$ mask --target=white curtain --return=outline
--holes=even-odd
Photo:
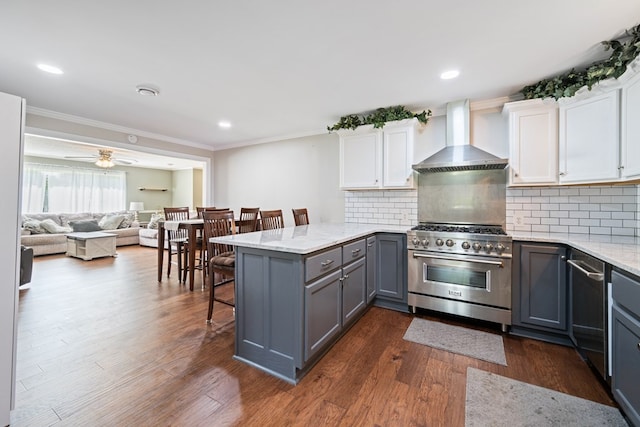
[[[89,169],[56,165],[48,165],[32,163],[24,163],[22,212],[26,213],[47,212],[61,213],[88,212],[105,212],[126,210],[126,173],[122,171]]]

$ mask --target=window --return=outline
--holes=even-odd
[[[50,212],[58,213],[91,212],[103,212],[126,210],[126,173],[122,171],[102,170],[55,165],[50,165],[31,163],[25,163],[23,174],[22,212],[27,213]]]

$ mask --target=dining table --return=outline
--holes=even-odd
[[[186,229],[188,234],[188,242],[195,242],[197,238],[197,230],[203,230],[204,226],[203,219],[199,218],[170,221],[160,221],[158,224],[158,238],[157,265],[158,282],[162,282],[162,271],[163,267],[165,242],[167,231],[171,230]],[[194,291],[194,285],[195,269],[191,267],[195,265],[195,245],[190,245],[188,253],[188,281],[190,291]],[[171,249],[169,244],[169,251]]]

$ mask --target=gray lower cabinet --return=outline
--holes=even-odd
[[[612,297],[613,295],[611,337],[612,353],[611,357],[612,367],[612,394],[633,425],[640,427],[640,278],[634,278],[614,270],[612,274]]]
[[[366,270],[367,276],[366,280],[367,284],[367,304],[371,303],[374,299],[377,293],[376,286],[377,253],[377,241],[376,236],[372,236],[367,238],[366,243],[367,247],[366,262]]]
[[[335,337],[342,330],[342,307],[341,293],[342,271],[340,269],[306,286],[305,287],[305,362],[313,356]]]
[[[568,294],[566,261],[567,249],[563,246],[550,244],[513,242],[512,298],[512,322],[511,333],[563,344],[570,346],[568,312]]]
[[[407,255],[406,234],[401,234],[381,233],[376,235],[377,250],[376,289],[376,297],[374,305],[401,311],[408,312],[407,275]]]
[[[342,244],[308,256],[283,252],[243,247],[236,247],[236,336],[234,357],[292,383],[296,383],[304,374],[356,319],[363,313],[367,306],[367,285],[366,238]]]

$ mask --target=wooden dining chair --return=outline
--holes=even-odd
[[[253,232],[258,230],[259,208],[241,208],[239,220],[239,233],[244,233]]]
[[[207,246],[209,279],[208,283],[210,288],[209,304],[207,318],[207,323],[211,323],[213,311],[214,301],[218,301],[231,306],[235,306],[234,303],[220,299],[215,298],[215,288],[222,285],[233,281],[235,277],[235,254],[233,246],[217,243],[210,242],[211,237],[216,237],[236,234],[236,227],[233,211],[228,210],[226,211],[207,211],[203,212],[204,231],[205,239]],[[219,283],[215,281],[215,274],[222,276],[222,279]]]
[[[268,211],[260,211],[260,215],[261,223],[262,230],[269,230],[273,229],[284,228],[284,222],[283,215],[281,210],[270,210]]]
[[[179,229],[177,230],[167,230],[169,241],[168,250],[169,254],[168,259],[167,277],[170,277],[172,261],[172,255],[174,251],[174,247],[177,255],[178,274],[179,283],[183,283],[186,282],[186,271],[188,256],[188,234],[186,229]],[[189,207],[164,207],[165,221],[176,221],[189,219]]]
[[[296,226],[303,225],[307,225],[309,224],[308,213],[306,208],[302,208],[298,209],[292,209],[293,216],[294,220]]]
[[[202,288],[204,288],[206,281],[208,265],[207,260],[208,258],[206,254],[207,250],[207,245],[203,242],[204,236],[204,232],[199,229],[198,240],[198,248],[200,249],[199,256],[200,263],[200,267],[202,271]],[[230,208],[220,208],[213,206],[209,207],[196,207],[198,218],[202,219],[203,217],[202,212],[217,212],[228,211]]]

